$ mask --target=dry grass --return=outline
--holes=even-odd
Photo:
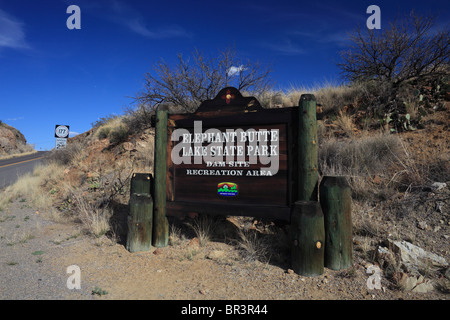
[[[49,155],[46,164],[37,166],[32,174],[27,174],[21,177],[15,184],[8,187],[0,194],[0,208],[4,209],[16,199],[25,198],[49,218],[55,221],[77,220],[81,222],[84,229],[95,237],[99,237],[107,233],[109,234],[113,231],[110,222],[112,213],[108,205],[112,199],[125,194],[128,190],[131,168],[127,165],[127,161],[117,161],[108,153],[98,153],[92,154],[86,142],[74,141],[65,149],[54,151]],[[81,177],[80,183],[74,184],[69,175],[74,172]]]
[[[125,142],[130,133],[129,125],[126,122],[126,117],[122,117],[113,117],[111,118],[103,124],[98,127],[95,134],[98,139],[109,139],[111,144],[116,145],[122,142]]]
[[[146,143],[138,142],[135,145],[135,150],[133,150],[133,155],[131,160],[132,168],[133,172],[140,173],[154,173],[154,139],[155,133],[154,128],[151,129],[146,129],[141,136],[145,139]]]
[[[374,136],[365,136],[358,138],[340,140],[335,138],[328,139],[322,142],[319,147],[319,169],[322,176],[345,176],[350,184],[354,197],[360,199],[380,198],[385,199],[390,193],[394,192],[394,185],[389,183],[399,174],[397,167],[405,156],[401,147],[401,139],[396,135],[392,135],[380,133]],[[388,187],[393,188],[390,191]]]
[[[185,239],[185,237],[182,232],[181,228],[177,226],[174,224],[170,224],[169,228],[169,245],[173,246],[180,245]]]
[[[73,190],[72,195],[73,200],[74,198],[74,205],[76,206],[77,216],[79,218],[87,232],[98,238],[107,234],[111,230],[110,221],[112,215],[111,211],[108,207],[100,208],[97,207],[87,200],[79,190]]]
[[[378,134],[373,136],[367,136],[356,139],[339,140],[334,138],[321,142],[319,149],[319,164],[322,174],[327,175],[353,175],[382,174],[394,162],[398,161],[402,158],[401,141],[399,137],[395,135],[383,134]]]
[[[323,111],[326,114],[333,113],[337,114],[344,106],[351,105],[358,106],[358,101],[363,93],[362,88],[356,85],[352,86],[337,85],[328,85],[320,88],[315,94],[317,102],[322,105]]]
[[[33,150],[26,151],[22,152],[16,152],[6,155],[0,155],[0,160],[12,159],[13,158],[29,155],[37,153],[38,151],[33,149]],[[33,148],[32,146],[31,148]]]
[[[246,261],[250,262],[255,261],[268,262],[270,259],[270,248],[269,244],[265,240],[265,238],[259,237],[257,232],[253,230],[248,230],[238,229],[238,239],[235,241],[242,258]]]
[[[122,118],[120,117],[110,117],[109,119],[100,125],[97,129],[95,136],[100,139],[104,139],[108,137],[109,133],[113,130],[119,127],[123,124]]]
[[[427,186],[436,181],[446,181],[449,177],[449,157],[448,148],[444,148],[443,150],[434,150],[429,154],[425,156],[421,156],[414,152],[409,144],[400,140],[400,145],[402,152],[402,157],[397,159],[395,164],[396,174],[391,179],[390,184],[397,186],[404,190],[409,190],[422,187]]]
[[[354,134],[356,128],[353,119],[353,117],[347,113],[340,111],[335,123],[347,136],[352,137]]]
[[[199,245],[204,246],[212,239],[215,226],[214,218],[206,215],[202,215],[198,216],[191,222],[186,223],[194,232],[199,241]]]
[[[332,113],[337,114],[344,106],[351,105],[357,107],[361,101],[365,100],[367,95],[367,89],[362,85],[356,84],[352,86],[340,85],[333,83],[325,83],[310,87],[293,87],[286,91],[270,91],[260,94],[257,98],[264,108],[274,108],[298,106],[299,100],[302,94],[314,94],[316,98],[317,103],[322,106],[324,114]]]
[[[0,196],[0,208],[6,208],[10,203],[19,198],[25,198],[30,200],[32,204],[38,208],[47,210],[51,208],[53,204],[51,190],[54,190],[62,179],[64,172],[64,167],[54,162],[47,165],[38,165],[32,174],[27,174],[21,177],[12,185],[7,187]]]

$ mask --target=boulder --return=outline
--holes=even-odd
[[[447,184],[445,183],[438,182],[434,182],[431,186],[431,188],[435,191],[439,191],[447,187]]]
[[[135,145],[133,143],[129,142],[124,142],[123,145],[124,150],[128,151],[132,151],[136,150]]]
[[[221,250],[213,250],[206,256],[208,259],[215,260],[219,260],[224,258],[225,256],[225,252]]]
[[[426,293],[430,292],[434,290],[434,287],[432,283],[428,281],[427,282],[423,282],[414,287],[415,288],[410,291],[417,293]]]
[[[434,290],[434,286],[432,282],[428,280],[427,280],[422,276],[421,275],[417,277],[415,276],[411,276],[405,273],[400,272],[397,276],[398,280],[398,284],[402,290],[406,291],[410,291],[416,293],[425,293],[430,292]]]
[[[426,269],[430,267],[447,267],[448,265],[447,261],[442,257],[434,253],[428,252],[423,249],[404,240],[400,241],[393,241],[389,240],[389,245],[392,251],[398,254],[401,262],[409,272],[416,272],[420,269]]]
[[[402,290],[406,291],[410,291],[414,289],[414,288],[417,284],[417,278],[413,276],[409,276],[405,273],[401,273],[400,279],[398,280],[398,284]]]

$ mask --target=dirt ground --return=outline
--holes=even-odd
[[[57,223],[46,218],[45,212],[40,212],[28,205],[25,198],[11,205],[8,211],[0,212],[0,300],[33,300],[37,299],[88,300],[94,299],[111,300],[321,300],[379,300],[416,299],[425,300],[448,299],[448,296],[437,290],[429,293],[404,292],[392,287],[392,283],[382,276],[380,289],[369,289],[367,285],[367,262],[355,254],[354,267],[348,270],[336,271],[326,269],[323,275],[315,277],[303,277],[290,270],[288,257],[278,258],[264,262],[241,255],[239,248],[232,241],[212,240],[200,244],[197,238],[182,230],[173,243],[166,247],[138,253],[129,253],[122,242],[115,242],[106,237],[96,238],[83,234],[76,223]],[[80,268],[81,289],[69,289],[66,282],[72,274],[66,269],[73,264]],[[221,222],[221,228],[230,232],[239,227],[237,220],[229,219]]]

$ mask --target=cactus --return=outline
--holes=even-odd
[[[410,114],[406,114],[401,116],[396,112],[392,112],[390,113],[386,113],[384,117],[383,122],[387,124],[392,123],[394,127],[389,130],[392,132],[401,131],[405,130],[406,131],[412,131],[417,129],[411,124],[411,118]]]
[[[400,120],[403,126],[403,129],[408,131],[412,131],[417,129],[411,125],[410,118],[410,114],[406,114],[406,115],[401,117]]]

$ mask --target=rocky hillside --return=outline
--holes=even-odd
[[[0,157],[7,155],[18,154],[32,151],[33,149],[31,146],[27,145],[27,141],[22,133],[18,130],[13,127],[6,124],[0,121]]]

